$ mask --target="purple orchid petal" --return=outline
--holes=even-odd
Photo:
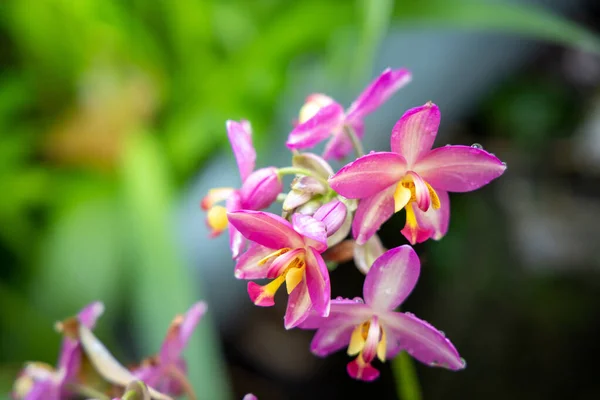
[[[405,69],[399,69],[393,70],[388,68],[365,89],[353,103],[347,111],[347,120],[353,120],[360,119],[372,112],[379,107],[392,96],[395,92],[408,83],[411,79],[411,75],[409,71]]]
[[[353,220],[353,213],[347,211],[344,219],[341,226],[332,234],[328,236],[327,243],[328,248],[331,248],[337,244],[343,241],[348,235],[351,229]]]
[[[304,278],[294,289],[289,295],[287,307],[284,319],[284,327],[289,330],[299,325],[308,317],[312,307],[312,303],[307,285]]]
[[[434,104],[430,102],[425,105],[408,110],[400,119],[393,128],[390,141],[392,151],[402,155],[407,161],[409,168],[412,168],[418,160],[430,150],[436,137],[440,122],[440,112],[438,107]]]
[[[431,238],[435,240],[440,240],[447,233],[449,224],[450,212],[450,204],[448,192],[441,190],[436,190],[440,203],[440,208],[438,209],[431,207],[425,212],[421,211],[413,202],[406,207],[410,207],[415,217],[416,225],[412,227],[407,218],[407,223],[401,232],[411,244],[421,243]]]
[[[286,252],[278,256],[273,260],[268,269],[267,278],[274,279],[281,275],[281,274],[290,264],[293,260],[305,254],[306,250],[302,248],[298,248]]]
[[[310,349],[312,353],[320,357],[324,357],[348,346],[353,331],[357,326],[342,319],[336,318],[333,320],[319,328],[316,333],[311,342]]]
[[[465,367],[464,359],[462,360],[453,344],[438,330],[426,322],[408,313],[398,313],[390,312],[382,317],[382,321],[385,325],[389,334],[387,341],[394,341],[416,359],[430,366],[442,366],[454,370],[459,370]]]
[[[366,275],[377,258],[383,254],[386,250],[383,246],[377,234],[375,234],[362,245],[355,244],[353,257],[357,269]]]
[[[362,350],[362,357],[365,362],[370,363],[373,361],[377,354],[377,349],[379,344],[381,331],[380,330],[379,318],[375,315],[370,321],[369,327],[367,332],[367,336],[365,340],[364,346]]]
[[[318,329],[327,326],[332,323],[348,324],[356,326],[368,320],[373,316],[373,312],[370,307],[365,304],[363,300],[359,298],[353,299],[346,299],[338,298],[330,301],[330,312],[328,317],[322,317],[313,310],[305,321],[302,322],[298,327],[302,329]]]
[[[276,215],[270,213],[255,211],[244,210],[228,213],[228,220],[234,226],[249,240],[273,249],[304,247],[304,241],[301,235],[296,232],[288,221]]]
[[[360,355],[356,359],[347,364],[347,371],[350,376],[355,379],[364,381],[369,382],[379,378],[380,372],[370,364],[365,362]]]
[[[327,138],[334,129],[343,123],[344,113],[342,106],[335,102],[321,108],[317,113],[305,122],[296,126],[290,134],[286,143],[287,147],[291,149],[302,149],[312,147]]]
[[[232,259],[237,259],[241,253],[245,245],[246,241],[242,234],[233,226],[229,226],[229,243],[230,249],[232,253]],[[227,212],[239,211],[242,207],[241,198],[238,191],[233,191],[231,195],[227,199],[226,204],[226,208]]]
[[[346,157],[354,151],[353,145],[351,140],[348,136],[344,129],[341,128],[335,131],[331,139],[326,144],[323,154],[323,159],[335,159],[340,161]],[[364,135],[364,124],[362,120],[349,121],[348,125],[354,130],[354,132],[359,139],[362,139]]]
[[[336,174],[329,179],[330,186],[337,192],[347,198],[358,198],[362,199],[376,194],[393,185],[397,184],[406,174],[406,163],[403,157],[395,153],[387,152],[377,152],[363,156],[341,168]]]
[[[89,329],[93,329],[95,325],[97,320],[104,312],[105,308],[102,302],[97,301],[90,304],[85,307],[78,313],[77,317],[80,323],[87,327]]]
[[[394,186],[390,186],[389,188],[378,193],[370,197],[361,200],[356,211],[352,228],[353,235],[357,244],[361,245],[367,242],[377,231],[385,221],[386,221],[394,214],[395,210],[394,199],[393,195],[395,190]]]
[[[345,220],[347,215],[347,208],[345,204],[338,200],[333,200],[322,206],[314,213],[313,217],[318,220],[323,222],[325,225],[328,238],[332,235],[341,227]]]
[[[413,170],[437,190],[439,189],[451,192],[467,192],[480,188],[501,175],[506,170],[506,165],[493,155],[481,149],[468,146],[446,146],[432,150],[416,164]]]
[[[403,302],[413,289],[418,279],[420,271],[420,262],[418,257],[414,250],[408,245],[404,245],[389,250],[380,256],[374,263],[367,275],[364,282],[363,291],[366,304],[377,310],[392,310],[397,307]]]
[[[292,216],[292,224],[295,231],[303,236],[306,244],[316,249],[320,253],[327,249],[327,233],[325,224],[323,222],[316,219],[311,216],[297,213]]]
[[[292,159],[292,166],[299,168],[303,168],[314,172],[321,177],[326,179],[333,175],[333,170],[329,164],[321,157],[313,153],[303,153],[294,155]]]
[[[243,183],[253,170],[254,170],[256,157],[256,153],[252,143],[252,134],[250,125],[248,121],[243,120],[240,122],[229,120],[226,123],[226,127],[228,136],[238,167],[240,174],[241,180]]]
[[[187,344],[193,332],[207,308],[206,304],[202,302],[198,302],[187,311],[185,315],[176,317],[169,328],[167,335],[160,349],[159,356],[160,362],[164,365],[175,362],[179,359],[183,350]]]
[[[253,210],[261,210],[271,205],[276,199],[278,194],[282,191],[283,187],[282,182],[277,173],[277,169],[272,167],[260,169],[249,175],[239,191],[242,203],[244,209]]]
[[[258,400],[258,399],[254,394],[250,393],[249,393],[245,395],[242,400]]]
[[[251,243],[247,251],[240,256],[237,262],[234,270],[234,274],[237,279],[261,279],[266,278],[273,259],[268,260],[262,264],[258,263],[269,255],[273,254],[273,249],[265,247],[256,243]]]
[[[431,204],[431,199],[430,195],[429,190],[424,180],[417,174],[411,171],[407,172],[407,176],[410,176],[414,185],[415,193],[415,200],[418,208],[424,211],[428,210]]]
[[[305,275],[306,283],[312,304],[313,309],[320,315],[324,317],[328,316],[330,312],[330,302],[331,292],[329,275],[327,267],[320,254],[314,248],[310,248],[306,251],[305,260],[306,264],[305,271]]]

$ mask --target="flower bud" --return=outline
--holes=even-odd
[[[322,221],[325,225],[327,230],[327,236],[329,237],[333,235],[342,225],[345,219],[346,219],[347,211],[345,204],[338,200],[333,200],[328,203],[322,206],[315,212],[313,217],[318,220]]]
[[[366,275],[375,260],[386,251],[381,242],[377,234],[374,234],[367,242],[362,245],[355,245],[354,250],[354,259],[356,267],[364,274]]]
[[[240,194],[242,201],[242,205],[244,209],[257,210],[263,209],[267,207],[276,200],[278,194],[282,192],[283,186],[276,168],[270,167],[260,169],[250,174],[240,189]]]
[[[314,172],[325,179],[326,179],[333,175],[333,170],[329,164],[324,159],[317,155],[312,153],[301,153],[293,156],[292,160],[292,164],[294,167],[306,169]]]
[[[324,184],[315,178],[308,176],[297,176],[293,181],[291,185],[291,189],[303,192],[307,192],[313,194],[325,194],[328,189]]]

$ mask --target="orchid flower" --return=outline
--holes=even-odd
[[[276,200],[277,196],[282,190],[282,182],[277,173],[277,169],[272,167],[264,168],[254,171],[256,157],[256,153],[252,143],[252,133],[250,123],[244,120],[239,122],[228,120],[226,124],[228,136],[238,167],[242,184],[239,189],[226,187],[211,189],[201,202],[202,208],[208,211],[206,221],[212,231],[211,236],[217,236],[228,227],[226,212],[243,209],[254,210],[260,210],[267,207]],[[231,254],[234,259],[238,257],[245,245],[244,239],[235,228],[229,228]],[[227,202],[224,207],[216,204],[223,201]]]
[[[41,400],[59,400],[65,398],[69,392],[67,385],[77,380],[81,365],[82,353],[80,343],[76,331],[77,324],[82,324],[92,330],[97,320],[104,311],[104,305],[99,302],[94,302],[83,308],[78,314],[76,318],[71,318],[57,324],[58,330],[64,333],[63,341],[57,369],[40,362],[34,362],[28,363],[16,381],[14,387],[13,395],[14,399]]]
[[[304,149],[312,147],[325,139],[330,138],[325,147],[323,158],[328,159],[334,158],[339,160],[347,156],[352,150],[352,140],[344,130],[350,128],[360,140],[364,134],[364,117],[379,107],[397,91],[411,80],[411,73],[405,69],[399,69],[393,70],[388,68],[364,90],[345,112],[342,106],[329,97],[323,94],[313,94],[307,97],[306,102],[300,112],[298,124],[289,135],[286,145],[291,149]]]
[[[285,329],[291,329],[303,321],[312,310],[324,317],[329,314],[330,286],[328,270],[320,254],[327,249],[327,236],[325,224],[310,216],[296,213],[292,216],[292,225],[286,220],[274,214],[252,211],[239,211],[228,213],[229,222],[240,231],[242,235],[252,242],[247,251],[238,259],[234,272],[237,279],[257,279],[268,278],[273,280],[263,287],[253,282],[248,282],[248,293],[252,301],[259,306],[274,306],[274,294],[285,281],[289,296],[287,309],[284,319]]]
[[[350,376],[358,380],[371,381],[379,377],[379,371],[371,365],[376,356],[382,362],[395,356],[402,350],[406,351],[416,359],[430,366],[441,366],[455,371],[466,367],[454,346],[442,333],[426,322],[409,313],[403,313],[394,311],[408,296],[415,286],[420,272],[419,258],[410,246],[404,245],[387,251],[376,260],[366,276],[363,288],[364,301],[359,298],[353,300],[345,299],[331,300],[331,310],[328,319],[312,315],[298,327],[305,329],[318,329],[311,343],[311,351],[318,356],[324,357],[347,346],[347,354],[357,357],[346,366]]]
[[[186,364],[181,355],[198,323],[206,311],[207,307],[204,302],[198,302],[191,307],[185,314],[176,316],[169,327],[166,337],[157,356],[153,357],[142,362],[140,366],[132,371],[133,375],[146,384],[163,393],[178,396],[186,392],[190,393],[193,392],[186,377]]]
[[[493,155],[478,147],[449,145],[431,150],[440,122],[440,112],[436,105],[430,102],[422,106],[407,111],[394,126],[391,136],[391,152],[372,152],[347,165],[329,179],[331,187],[346,198],[361,199],[357,209],[352,229],[357,243],[363,244],[396,212],[406,208],[406,224],[401,233],[413,244],[432,238],[438,240],[447,233],[450,211],[448,192],[467,192],[480,188],[501,175],[507,166]]]

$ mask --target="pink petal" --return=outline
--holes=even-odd
[[[388,68],[365,89],[353,103],[347,111],[347,120],[354,120],[362,118],[379,107],[392,96],[395,92],[408,83],[411,79],[411,75],[409,71],[405,69],[399,69],[393,70]]]
[[[377,354],[377,348],[379,343],[380,337],[380,329],[379,318],[375,315],[370,322],[368,331],[364,346],[362,350],[362,357],[365,362],[369,363],[373,361]]]
[[[428,187],[422,178],[417,174],[411,171],[406,174],[411,176],[413,184],[415,185],[415,192],[416,202],[420,210],[427,211],[429,208],[431,203],[431,199]]]
[[[345,204],[338,200],[332,200],[318,209],[313,216],[316,220],[322,221],[326,227],[327,237],[333,235],[342,225],[346,219],[347,209]]]
[[[281,275],[293,260],[301,256],[307,252],[304,248],[298,248],[286,252],[276,257],[270,264],[266,277],[270,279],[274,279]]]
[[[274,293],[266,291],[266,287],[251,281],[247,285],[247,290],[249,297],[254,304],[260,307],[269,307],[275,305],[274,297]]]
[[[361,200],[356,211],[352,227],[353,235],[358,245],[364,244],[374,235],[384,222],[385,222],[393,215],[395,211],[393,194],[395,189],[394,185],[370,197]]]
[[[414,108],[407,111],[400,119],[393,128],[390,141],[392,151],[402,155],[406,160],[410,168],[424,155],[430,150],[436,137],[440,122],[440,112],[438,107],[434,104],[430,102],[423,106]]]
[[[403,178],[406,173],[406,163],[403,157],[395,153],[387,152],[375,152],[359,158],[353,162],[348,164],[342,168],[333,176],[329,180],[330,186],[338,193],[347,198],[366,198],[378,193],[391,186],[396,184]]]
[[[188,342],[191,335],[202,317],[206,311],[207,307],[204,302],[198,302],[189,309],[184,316],[180,316],[176,317],[169,328],[167,335],[161,347],[159,357],[162,363],[166,364],[177,361]]]
[[[306,283],[312,304],[313,309],[320,315],[324,317],[328,316],[330,312],[330,302],[331,292],[329,275],[327,267],[320,254],[314,248],[309,248],[305,253],[306,260],[305,275]]]
[[[335,159],[340,161],[346,157],[354,151],[353,145],[351,140],[344,129],[341,128],[335,131],[333,136],[326,144],[323,154],[323,159]],[[364,135],[364,124],[362,120],[355,120],[348,123],[352,128],[359,139],[362,139]]]
[[[360,359],[360,354],[356,359],[347,364],[347,371],[350,376],[355,379],[364,381],[369,382],[379,378],[380,372],[370,364],[365,362]]]
[[[359,298],[353,299],[344,299],[338,298],[330,301],[330,312],[328,317],[323,317],[313,310],[305,321],[302,322],[298,327],[302,329],[318,329],[322,327],[327,327],[331,324],[344,324],[356,326],[368,320],[373,316],[373,312],[370,307],[365,304],[363,300]]]
[[[366,304],[377,310],[392,310],[397,307],[403,302],[413,289],[418,279],[420,271],[420,262],[418,257],[414,250],[408,245],[404,245],[389,250],[380,256],[374,263],[367,275],[364,282],[363,291]]]
[[[424,363],[431,366],[440,366],[454,370],[459,370],[465,368],[465,362],[460,357],[455,347],[442,333],[426,322],[409,313],[398,313],[390,312],[382,317],[382,324],[384,323],[387,329],[385,333],[389,333],[387,340],[396,342],[402,349],[407,351],[411,356]]]
[[[352,333],[356,326],[335,318],[334,323],[330,323],[318,329],[311,342],[310,349],[312,353],[320,357],[324,357],[343,348],[348,346]]]
[[[292,215],[292,224],[295,231],[303,236],[306,244],[316,249],[319,253],[325,251],[327,248],[327,235],[325,223],[316,219],[311,216],[297,213]]]
[[[278,174],[276,168],[271,167],[260,169],[252,173],[246,180],[239,191],[242,202],[242,208],[250,210],[261,210],[271,205],[276,199],[279,193],[281,193],[283,188],[282,182]]]
[[[435,240],[440,240],[447,233],[449,224],[450,212],[450,205],[448,192],[441,190],[437,190],[436,192],[440,201],[440,209],[435,209],[431,206],[428,211],[424,212],[419,209],[413,202],[406,207],[412,207],[418,225],[414,229],[407,223],[401,232],[411,244],[421,243],[431,238]]]
[[[296,232],[288,221],[276,215],[270,213],[255,211],[244,210],[228,213],[228,220],[234,226],[249,240],[273,249],[290,248],[304,247],[304,242],[301,236]]]
[[[245,395],[242,400],[258,400],[258,399],[254,394],[250,393],[249,393]]]
[[[265,247],[256,243],[251,243],[247,251],[240,256],[237,262],[234,270],[234,274],[237,279],[262,279],[267,277],[273,259],[269,259],[266,263],[259,265],[259,261],[263,260],[266,257],[273,253],[273,249]]]
[[[241,253],[246,243],[246,241],[242,234],[233,226],[229,226],[229,243],[230,249],[232,253],[232,259],[237,259]],[[226,210],[229,212],[240,210],[242,208],[241,203],[241,199],[238,191],[233,191],[227,200],[226,205]]]
[[[81,310],[77,315],[79,322],[85,326],[89,329],[93,329],[95,325],[97,320],[104,312],[105,308],[102,302],[97,301],[88,305]]]
[[[290,294],[286,311],[284,318],[284,325],[285,329],[290,329],[295,327],[302,323],[309,315],[312,308],[312,304],[308,289],[305,280],[302,280]]]
[[[451,192],[467,192],[480,188],[501,175],[506,170],[506,165],[493,155],[484,150],[467,146],[445,146],[433,150],[426,155],[415,165],[414,170],[425,180],[437,190],[439,189]]]
[[[287,147],[291,149],[302,149],[312,147],[327,138],[333,130],[343,122],[344,112],[342,106],[335,102],[322,108],[311,118],[305,122],[296,126],[290,134],[286,143]]]
[[[256,157],[256,153],[252,143],[252,134],[250,125],[248,121],[243,120],[240,122],[229,120],[226,123],[227,133],[239,170],[242,182],[244,182],[249,175],[254,170]]]

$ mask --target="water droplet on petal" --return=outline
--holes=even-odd
[[[392,289],[390,288],[386,288],[384,291],[385,294],[387,295],[391,295],[392,293]]]
[[[483,149],[483,146],[482,145],[478,143],[475,143],[471,145],[472,148],[479,149]]]
[[[466,368],[467,364],[466,360],[463,358],[461,358],[461,360],[463,368]]]
[[[446,336],[445,332],[440,330],[439,332],[443,337],[447,337]]]

